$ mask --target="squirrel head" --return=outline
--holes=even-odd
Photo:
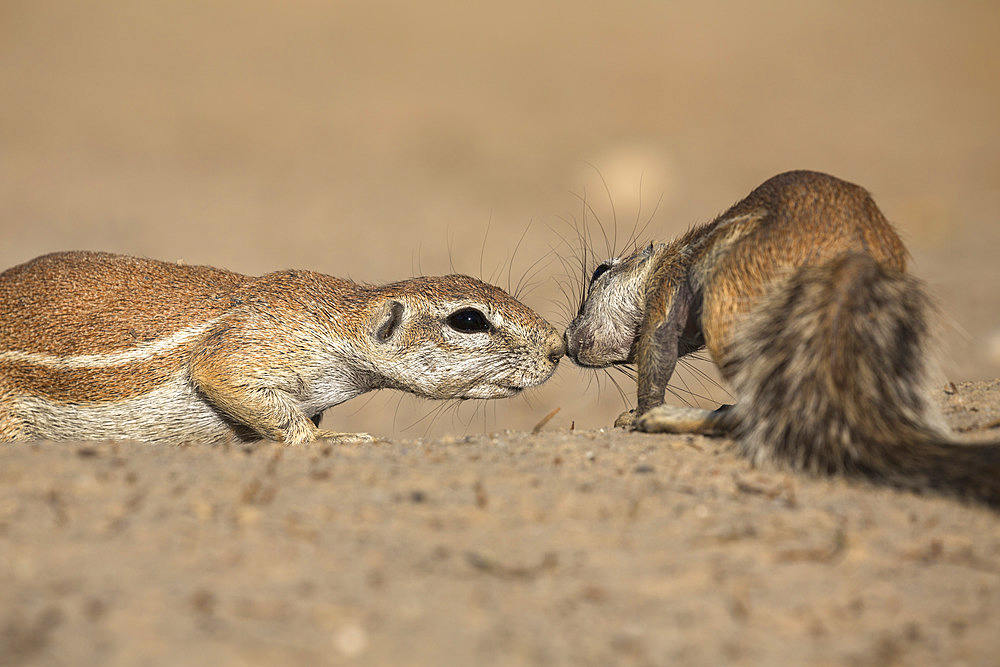
[[[491,399],[512,396],[527,388],[539,385],[551,376],[565,351],[562,339],[554,328],[530,309],[499,288],[464,275],[449,275],[437,277],[420,277],[379,288],[380,305],[371,317],[371,358],[379,360],[374,370],[386,386],[406,390],[427,398]]]
[[[653,258],[666,248],[665,244],[651,244],[625,258],[612,258],[598,265],[591,276],[577,315],[566,329],[565,336],[568,356],[578,365],[588,367],[601,367],[632,362],[644,309],[645,284],[655,264]]]

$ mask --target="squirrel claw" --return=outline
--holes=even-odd
[[[636,409],[633,409],[622,413],[617,417],[614,423],[614,428],[631,429],[637,416]]]

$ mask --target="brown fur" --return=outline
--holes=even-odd
[[[566,332],[568,355],[580,364],[595,366],[635,362],[638,367],[638,429],[652,431],[731,433],[739,439],[741,450],[756,461],[781,461],[813,472],[858,474],[911,488],[932,488],[1000,504],[1000,448],[954,445],[943,432],[926,389],[929,303],[918,283],[905,275],[907,257],[903,244],[865,190],[825,174],[798,171],[771,178],[721,216],[667,244],[649,248],[623,261],[612,260],[601,275],[596,274],[579,314]],[[679,357],[705,346],[738,399],[735,409],[712,412],[663,406],[664,391]],[[600,346],[601,332],[614,331],[613,320],[636,321],[631,340],[619,330],[617,344]],[[641,292],[641,299],[625,299],[623,292]],[[628,303],[641,302],[638,314]]]

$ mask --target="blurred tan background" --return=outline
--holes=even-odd
[[[569,304],[555,283],[566,275],[553,253],[572,258],[573,224],[588,224],[599,255],[607,254],[599,225],[584,199],[621,247],[638,221],[645,240],[669,237],[718,213],[772,174],[792,168],[822,169],[866,186],[902,232],[915,258],[914,272],[926,280],[953,324],[947,340],[946,373],[953,381],[1000,376],[1000,223],[1000,4],[993,2],[613,2],[250,2],[109,1],[103,2],[6,2],[0,5],[0,265],[7,267],[53,250],[87,248],[216,265],[254,274],[295,266],[375,283],[457,270],[512,285],[537,270],[524,300],[562,329]],[[608,378],[563,364],[550,383],[524,397],[502,402],[441,405],[390,392],[352,401],[329,412],[326,425],[403,437],[529,427],[558,406],[552,426],[605,427],[625,405]],[[693,373],[680,377],[697,393],[706,393]],[[631,401],[635,386],[617,377]]]

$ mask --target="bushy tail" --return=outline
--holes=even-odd
[[[912,490],[931,489],[1000,506],[1000,444],[968,445],[952,441],[928,390],[928,352],[933,308],[918,280],[884,268],[868,255],[850,252],[818,267],[801,267],[785,279],[779,289],[772,290],[737,333],[721,369],[734,388],[738,401],[726,419],[743,452],[756,462],[775,461],[816,473],[860,476]]]

